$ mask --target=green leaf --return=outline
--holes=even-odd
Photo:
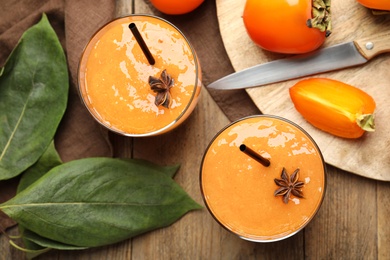
[[[26,31],[22,36],[18,44],[7,60],[0,77],[0,180],[8,179],[18,175],[37,161],[48,147],[53,138],[67,105],[69,82],[66,60],[64,53],[59,41],[46,16],[44,14],[41,21]]]
[[[19,193],[25,189],[49,171],[56,166],[61,164],[62,162],[55,148],[54,142],[53,140],[47,149],[37,162],[26,170],[23,174],[21,178],[17,189],[17,193]],[[24,246],[28,251],[27,253],[30,259],[40,254],[47,251],[42,247],[47,247],[48,243],[47,244],[47,239],[43,238],[29,230],[25,228],[21,225],[19,225],[19,229],[22,236]],[[55,247],[51,244],[52,248],[60,249],[61,248]]]
[[[17,193],[19,193],[37,180],[49,171],[56,166],[60,165],[62,162],[55,148],[53,140],[47,149],[37,162],[26,170],[23,174],[21,178],[17,189]]]
[[[41,236],[29,230],[25,230],[23,234],[24,238],[28,241],[33,242],[34,248],[27,248],[37,250],[45,248],[55,249],[62,250],[78,250],[87,249],[87,247],[81,247],[70,245],[64,244]]]
[[[160,172],[164,174],[165,174],[171,178],[173,178],[180,167],[180,165],[179,164],[168,166],[160,166],[148,161],[140,159],[129,159],[133,164],[137,164],[141,165],[143,169],[147,169],[149,171],[154,170],[152,171]]]
[[[48,149],[36,163],[24,172],[20,181],[17,192],[19,193],[41,177],[49,171],[56,166],[61,164],[62,162],[56,150],[53,141]],[[23,240],[24,246],[29,250],[37,250],[47,248],[62,250],[76,250],[85,249],[88,247],[82,247],[65,244],[52,240],[48,239],[37,234],[25,228],[19,224],[19,228],[21,232]],[[179,167],[178,165],[161,167],[147,161],[138,159],[132,159],[134,164],[143,164],[153,170],[158,171],[171,177],[176,173]]]
[[[142,163],[138,160],[126,160],[110,158],[88,158],[73,161],[57,166],[12,199],[0,205],[1,210],[24,227],[44,237],[66,244],[85,247],[94,247],[114,243],[143,233],[152,230],[170,225],[190,210],[201,208],[181,187],[172,180],[172,175]]]

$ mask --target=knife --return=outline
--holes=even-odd
[[[208,88],[229,90],[230,89],[250,88],[288,80],[349,67],[364,64],[374,57],[382,53],[390,52],[390,32],[377,35],[320,49],[306,54],[293,56],[289,58],[277,60],[266,63],[260,64],[226,76],[208,85]]]

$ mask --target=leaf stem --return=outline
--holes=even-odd
[[[5,237],[9,240],[11,240],[11,238],[5,231],[1,225],[0,227],[0,232],[5,236],[7,236]]]
[[[42,253],[46,252],[50,250],[50,248],[45,248],[37,250],[35,250],[24,248],[16,244],[13,240],[9,240],[10,245],[11,245],[15,248],[21,251],[28,253]]]
[[[50,248],[45,248],[37,250],[35,250],[24,248],[18,245],[14,242],[14,239],[17,239],[22,238],[22,235],[16,236],[11,236],[1,227],[0,226],[0,231],[7,239],[10,245],[19,250],[28,253],[42,253],[46,252],[50,250]]]

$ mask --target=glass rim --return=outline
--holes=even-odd
[[[118,134],[129,137],[146,137],[158,135],[166,132],[178,122],[182,119],[182,118],[188,111],[191,107],[195,99],[198,95],[197,88],[202,86],[201,79],[197,76],[201,73],[200,70],[200,64],[196,52],[192,45],[188,39],[177,26],[163,18],[150,14],[144,14],[131,14],[118,17],[111,20],[107,22],[98,28],[92,35],[84,47],[78,64],[77,73],[77,90],[82,102],[94,119],[101,125],[111,131]],[[119,21],[120,20],[124,20],[131,17],[147,17],[159,20],[169,25],[183,37],[189,48],[194,59],[195,73],[195,81],[193,91],[190,99],[183,111],[177,116],[177,118],[167,125],[163,127],[156,130],[144,133],[128,133],[119,129],[113,128],[104,122],[99,118],[95,115],[96,111],[95,112],[88,106],[88,102],[86,101],[81,90],[81,86],[83,86],[85,90],[85,85],[86,84],[82,83],[81,76],[86,74],[81,72],[82,65],[84,65],[88,59],[89,55],[87,51],[90,46],[92,42],[103,29],[110,25]]]

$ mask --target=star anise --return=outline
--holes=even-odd
[[[274,192],[274,196],[283,196],[283,202],[287,204],[291,195],[292,194],[297,197],[302,198],[304,197],[302,192],[301,189],[304,185],[304,182],[298,180],[299,178],[299,168],[294,171],[290,177],[284,167],[281,174],[281,179],[274,179],[275,183],[280,187]]]
[[[170,89],[173,87],[174,81],[171,76],[167,73],[165,69],[161,72],[160,78],[158,78],[151,76],[149,78],[149,84],[152,90],[156,93],[157,93],[155,100],[155,105],[157,106],[161,105],[167,108],[169,108],[169,106],[171,102],[171,98]]]

